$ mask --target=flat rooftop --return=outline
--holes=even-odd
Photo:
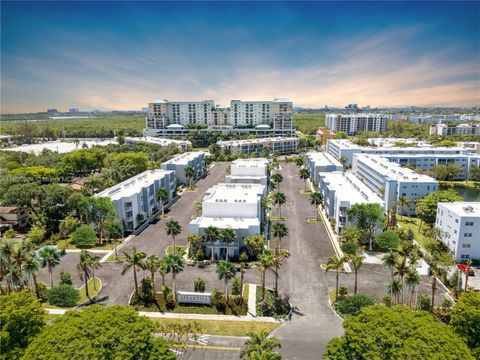
[[[208,228],[206,227],[212,226],[216,227],[220,229],[247,229],[252,226],[260,226],[260,221],[258,218],[230,217],[207,217],[201,216],[194,219],[189,224],[196,224],[203,228]]]
[[[1,150],[16,151],[30,153],[35,154],[39,154],[45,149],[55,152],[62,153],[68,153],[72,151],[84,148],[84,143],[86,147],[90,148],[94,146],[105,146],[111,144],[118,144],[117,140],[112,139],[108,140],[84,140],[80,139],[80,141],[77,146],[74,142],[53,141],[35,144],[27,144],[19,146],[1,149]]]
[[[181,154],[180,154],[169,160],[162,163],[163,164],[187,165],[189,161],[196,159],[196,158],[201,155],[206,153],[204,152],[199,151],[197,152],[188,152]]]
[[[238,146],[248,144],[261,144],[271,142],[280,142],[293,141],[297,141],[297,138],[291,137],[271,137],[269,138],[261,138],[251,139],[235,140],[219,141],[218,143],[219,145],[230,146]]]
[[[480,202],[452,202],[448,203],[444,202],[439,202],[438,205],[441,205],[451,211],[460,216],[465,217],[480,217]]]
[[[156,180],[163,178],[169,174],[173,174],[175,172],[172,170],[154,169],[156,170],[148,170],[139,174],[120,183],[112,187],[106,189],[94,195],[100,197],[109,197],[113,200],[117,200],[122,198],[131,196],[140,192],[142,188],[150,185]]]
[[[235,160],[231,163],[231,167],[245,167],[250,168],[263,167],[267,167],[269,162],[270,161],[264,158],[252,158],[250,159],[239,159]]]
[[[355,157],[357,161],[365,164],[374,170],[386,177],[390,179],[394,179],[402,181],[433,183],[437,182],[436,180],[429,176],[417,173],[409,168],[403,167],[397,163],[389,161],[387,158],[380,156],[376,155],[364,154],[356,154]]]
[[[191,142],[186,140],[178,140],[162,138],[147,136],[145,137],[126,137],[125,140],[126,141],[143,142],[152,144],[156,144],[162,146],[167,146],[171,144],[175,144],[179,145],[190,144],[191,146]]]
[[[329,183],[329,187],[335,189],[337,197],[342,201],[350,201],[350,203],[378,203],[384,206],[384,201],[374,192],[369,188],[359,179],[351,173],[335,172],[320,172],[319,175],[324,178]]]
[[[341,166],[343,167],[341,163],[330,154],[329,154],[325,152],[310,152],[306,154],[315,164],[317,166],[322,166],[330,165]]]
[[[265,190],[265,186],[260,184],[237,184],[219,183],[208,190],[202,202],[209,203],[257,203],[259,199],[259,195],[263,194]]]

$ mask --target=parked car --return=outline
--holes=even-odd
[[[468,265],[466,264],[457,264],[457,268],[462,271],[462,272],[467,273],[467,267],[468,269],[468,275],[470,276],[474,276],[475,274],[474,269],[472,267],[468,267]]]

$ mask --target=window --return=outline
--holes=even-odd
[[[474,222],[472,221],[467,221],[466,223],[465,221],[465,226],[474,226]]]
[[[455,219],[455,223],[458,223],[458,219]]]
[[[464,233],[464,237],[472,237],[472,233]]]
[[[471,246],[471,244],[462,244],[462,248],[470,248]]]

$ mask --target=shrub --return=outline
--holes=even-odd
[[[79,300],[80,300],[80,296],[79,291],[70,285],[59,285],[48,290],[47,297],[50,304],[55,306],[64,307],[71,307],[76,306]]]
[[[141,299],[144,303],[149,303],[153,302],[152,293],[152,283],[150,278],[143,278],[140,283],[139,291]]]
[[[198,279],[194,280],[194,291],[197,292],[205,292],[206,286],[206,281],[201,278],[196,278]]]
[[[79,227],[73,232],[72,237],[74,243],[78,246],[91,246],[95,244],[96,240],[96,235],[95,231],[91,226],[87,225],[82,225]]]
[[[44,240],[46,232],[44,228],[34,225],[27,234],[27,238],[34,243],[37,244],[41,243]]]
[[[374,300],[367,295],[362,293],[356,293],[358,294],[347,296],[341,298],[334,304],[334,308],[342,317],[349,316],[357,315],[363,307],[367,306],[374,305]]]
[[[240,295],[241,291],[241,286],[240,281],[238,277],[235,277],[232,282],[231,287],[231,291],[232,295]]]
[[[73,285],[71,275],[69,272],[63,271],[61,272],[60,273],[60,285]]]
[[[342,298],[346,296],[347,296],[348,292],[348,288],[344,286],[340,286],[338,291],[340,299],[341,298]]]
[[[204,256],[204,252],[202,248],[199,248],[196,253],[195,255],[195,259],[198,261],[200,261],[204,260],[205,254]]]
[[[429,311],[431,307],[431,300],[429,296],[424,294],[422,294],[417,297],[417,309],[422,310]]]
[[[10,228],[11,229],[6,230],[3,234],[3,238],[4,237],[8,239],[14,238],[16,235],[16,231]]]
[[[224,298],[224,292],[222,290],[218,289],[214,289],[212,293],[212,299],[215,303],[222,302],[222,301]]]
[[[395,231],[387,230],[376,236],[374,240],[375,247],[380,251],[385,252],[389,250],[390,249],[396,249],[399,245],[400,241],[399,236]]]
[[[341,245],[341,250],[346,254],[355,254],[357,250],[357,246],[355,243],[351,242],[347,242],[347,243]]]
[[[39,299],[44,302],[48,300],[48,287],[46,283],[42,282],[38,282],[37,285],[38,292],[39,296]]]
[[[390,307],[392,306],[392,298],[388,295],[384,295],[382,299],[382,302],[385,306]]]

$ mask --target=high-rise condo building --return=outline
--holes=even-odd
[[[387,124],[388,116],[383,114],[327,114],[325,122],[327,128],[334,132],[344,131],[349,135],[354,135],[362,131],[381,132],[385,132],[387,129]]]

